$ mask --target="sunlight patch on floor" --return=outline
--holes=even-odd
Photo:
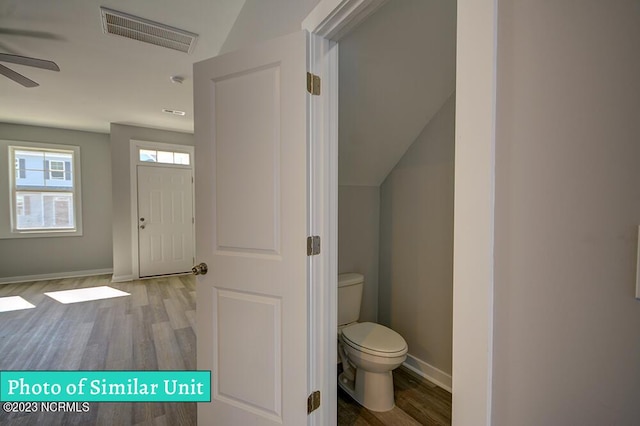
[[[35,308],[35,306],[27,301],[21,297],[17,296],[11,296],[9,297],[0,297],[0,312],[4,312]]]
[[[94,287],[70,290],[43,293],[61,303],[66,304],[74,303],[97,300],[126,296],[131,294],[108,286],[101,286],[97,287]]]

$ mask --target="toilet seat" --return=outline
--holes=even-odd
[[[406,354],[408,348],[405,340],[396,332],[382,325],[368,322],[364,322],[345,327],[342,331],[342,338],[344,343],[356,350],[372,355],[387,358],[397,357]]]

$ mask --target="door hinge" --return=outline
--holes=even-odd
[[[320,407],[321,398],[321,394],[320,391],[313,391],[308,397],[307,404],[307,408],[308,414],[309,414],[314,411],[318,408]]]
[[[320,236],[309,236],[307,239],[307,256],[317,255],[320,254],[321,248],[321,243]]]
[[[307,72],[307,90],[310,94],[315,95],[320,95],[321,87],[321,81],[320,77],[311,73]]]

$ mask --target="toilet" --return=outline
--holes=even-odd
[[[404,362],[408,349],[406,341],[396,332],[379,324],[368,322],[358,323],[364,280],[363,275],[356,273],[346,273],[338,275],[338,354],[344,370],[338,378],[339,386],[361,405],[370,410],[379,412],[390,410],[395,407],[392,371]]]

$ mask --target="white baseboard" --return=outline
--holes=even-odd
[[[55,273],[24,276],[6,277],[0,278],[0,284],[16,283],[38,281],[58,279],[90,276],[107,274],[111,274],[114,270],[110,269],[97,269],[95,270],[90,270],[67,272],[63,272]]]
[[[125,282],[132,281],[135,279],[139,279],[131,275],[125,275],[119,276],[113,275],[112,278],[111,282]]]
[[[407,354],[407,358],[403,364],[403,366],[440,387],[451,393],[452,391],[452,376],[411,355],[412,354]]]

